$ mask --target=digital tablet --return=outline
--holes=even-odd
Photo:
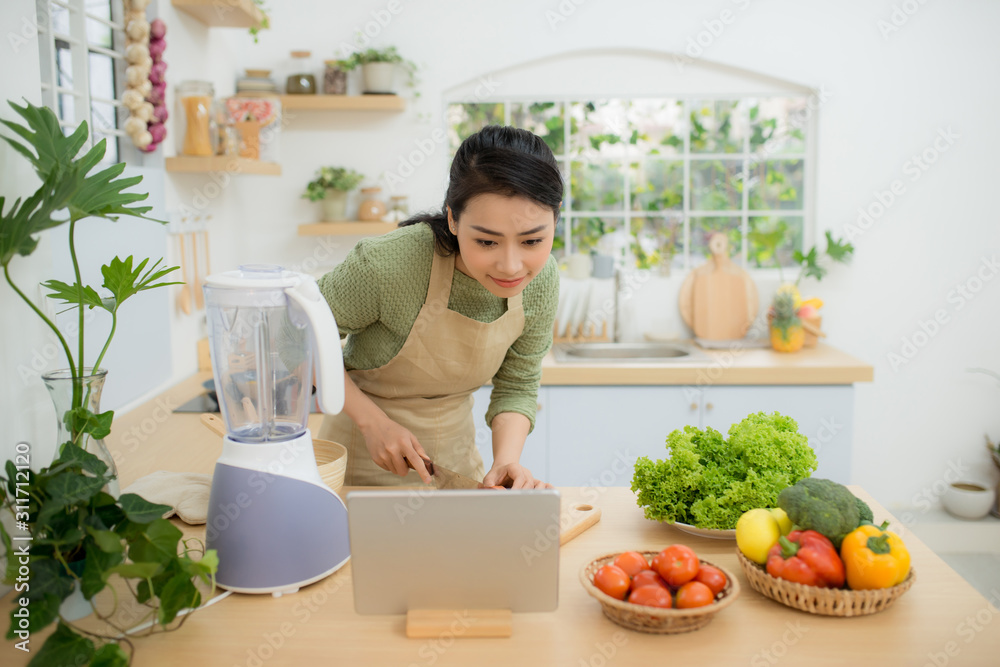
[[[360,614],[404,614],[411,609],[509,609],[513,612],[539,612],[556,610],[558,603],[558,586],[560,495],[557,490],[416,490],[349,491],[347,501],[355,610]]]

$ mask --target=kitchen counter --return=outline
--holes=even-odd
[[[726,350],[701,350],[711,361],[704,363],[629,363],[623,362],[579,363],[558,363],[550,352],[543,361],[541,385],[841,385],[873,381],[873,367],[831,346],[821,343],[814,348],[805,348],[795,353],[779,353],[767,348],[746,348]]]
[[[235,594],[188,617],[179,631],[135,639],[137,667],[164,665],[364,665],[565,665],[658,664],[681,657],[684,665],[776,664],[969,665],[995,664],[1000,651],[1000,635],[996,628],[1000,590],[991,604],[912,534],[904,533],[917,577],[914,587],[886,611],[864,618],[828,618],[789,609],[752,591],[739,568],[733,542],[693,537],[669,526],[646,520],[626,487],[561,488],[564,497],[581,499],[603,509],[602,521],[561,549],[559,609],[552,613],[514,614],[511,639],[462,639],[460,630],[433,640],[405,638],[403,616],[360,616],[354,613],[350,565],[322,581],[283,598]],[[630,632],[608,621],[577,580],[580,569],[594,557],[626,549],[659,549],[671,543],[687,543],[702,557],[736,573],[742,588],[741,596],[704,629],[685,635],[657,636]],[[118,462],[122,487],[154,470],[210,472],[221,450],[221,440],[201,425],[197,414],[170,414],[169,409],[200,391],[199,377],[194,377],[117,420],[108,443]],[[3,665],[25,665],[31,656],[15,650],[9,641],[3,647]],[[851,487],[873,507],[876,519],[896,520],[863,490]],[[204,527],[178,523],[188,536],[204,536]],[[33,635],[31,647],[37,651],[47,633]],[[405,567],[405,554],[400,554],[400,567]],[[445,568],[449,554],[441,554]]]

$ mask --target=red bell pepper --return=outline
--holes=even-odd
[[[768,573],[775,577],[806,585],[831,588],[841,588],[845,581],[845,571],[844,564],[830,540],[818,532],[810,530],[802,531],[796,530],[783,537],[769,550],[766,568]]]

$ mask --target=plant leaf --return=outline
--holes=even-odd
[[[177,545],[182,535],[181,531],[166,520],[159,518],[149,524],[145,531],[134,538],[130,543],[128,557],[134,561],[139,562],[156,562],[164,565],[177,559]]]
[[[825,233],[827,244],[826,253],[835,261],[843,263],[847,262],[853,254],[854,248],[852,244],[848,242],[842,242],[838,239],[834,239],[829,229]]]
[[[72,190],[72,184],[60,179],[61,173],[55,173],[32,195],[25,200],[17,199],[9,209],[4,211],[5,199],[0,196],[0,265],[7,266],[15,255],[28,256],[37,248],[38,241],[33,235],[64,223],[64,220],[54,220],[51,214],[62,207]]]
[[[15,619],[13,615],[20,605],[16,605],[11,612],[11,624],[6,635],[6,639],[15,639],[14,628],[25,630],[30,633],[39,632],[56,620],[62,600],[56,595],[50,593],[37,599],[32,599],[29,606],[30,612],[28,619],[28,626],[24,628],[20,627],[19,619]]]
[[[160,606],[158,610],[158,622],[165,626],[174,620],[181,609],[197,607],[200,602],[200,594],[188,576],[182,573],[172,578],[164,587],[160,595]]]
[[[31,600],[41,600],[47,595],[53,595],[60,601],[69,596],[73,589],[73,578],[68,574],[60,563],[53,559],[41,558],[31,560],[31,579],[27,597]]]
[[[55,631],[47,639],[41,648],[28,664],[31,667],[40,667],[58,665],[68,665],[89,664],[95,653],[93,641],[78,634],[67,625],[60,621]]]
[[[99,549],[107,553],[122,553],[121,538],[117,534],[112,531],[106,530],[98,530],[91,527],[87,527],[86,531],[94,540],[94,542]]]
[[[217,572],[219,561],[216,549],[207,550],[200,559],[196,561],[188,559],[184,566],[189,575],[197,576],[208,583],[210,576]]]
[[[67,504],[84,504],[97,492],[108,483],[108,478],[104,476],[94,476],[84,475],[74,472],[63,472],[52,479],[49,484],[48,489],[52,499]]]
[[[47,297],[70,305],[84,305],[91,309],[95,307],[105,307],[101,298],[94,288],[87,286],[81,287],[77,282],[71,285],[64,282],[52,279],[40,284],[51,292],[46,295]]]
[[[125,578],[139,578],[146,579],[155,575],[162,567],[160,563],[152,562],[132,562],[128,563],[123,563],[106,569],[106,573],[116,573]]]
[[[99,648],[90,663],[90,667],[128,667],[129,663],[128,655],[123,650],[119,644],[113,643],[108,643]]]
[[[27,126],[4,120],[0,121],[24,140],[26,144],[21,144],[13,139],[4,137],[6,141],[31,161],[40,178],[44,180],[55,171],[74,160],[89,136],[89,130],[86,122],[82,122],[70,136],[65,135],[54,112],[48,107],[37,107],[26,101],[25,107],[19,106],[10,100],[8,104],[27,122]]]
[[[97,457],[79,446],[71,442],[66,442],[60,455],[60,461],[69,464],[74,467],[78,467],[82,470],[97,475],[103,475],[107,472],[108,468],[107,464]]]
[[[96,439],[103,439],[111,433],[111,427],[114,415],[113,411],[107,411],[99,414],[95,414],[85,407],[81,406],[68,411],[64,416],[64,422],[68,430],[72,433],[85,433]]]
[[[3,584],[13,585],[17,574],[18,566],[17,560],[14,556],[12,540],[10,535],[4,526],[2,521],[0,521],[0,540],[3,546],[3,553],[5,554],[6,566],[2,580]]]
[[[81,575],[81,590],[85,598],[90,599],[106,587],[107,581],[107,571],[122,562],[123,556],[121,552],[115,553],[109,553],[89,544],[86,551],[86,559],[84,569]]]
[[[114,300],[113,312],[127,299],[138,292],[165,286],[177,284],[183,284],[183,282],[167,282],[153,284],[157,280],[180,267],[168,267],[156,270],[162,260],[158,260],[143,276],[142,273],[148,262],[148,258],[143,260],[133,269],[133,257],[130,256],[123,261],[117,255],[109,264],[100,267],[104,278],[103,286],[112,293]]]
[[[137,494],[127,493],[119,496],[119,503],[125,515],[130,521],[141,524],[151,523],[157,519],[160,519],[164,514],[172,509],[169,505],[151,503]]]

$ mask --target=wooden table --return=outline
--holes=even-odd
[[[669,526],[646,520],[627,487],[561,489],[565,497],[579,498],[603,509],[602,521],[561,549],[559,609],[552,613],[515,614],[511,639],[463,639],[460,618],[453,633],[431,640],[404,637],[404,616],[360,616],[354,613],[350,563],[327,579],[286,597],[234,595],[191,615],[179,631],[136,640],[136,665],[245,665],[251,667],[312,664],[429,666],[434,665],[556,665],[600,667],[606,665],[861,665],[995,665],[1000,663],[1000,591],[995,592],[992,605],[912,534],[904,534],[917,575],[915,586],[888,610],[869,617],[848,618],[819,617],[785,607],[752,591],[738,566],[734,543],[691,536]],[[684,635],[656,636],[630,632],[608,621],[577,580],[580,568],[597,556],[626,549],[659,549],[671,543],[686,543],[702,557],[736,573],[743,589],[739,598],[703,630]],[[119,461],[123,488],[138,477],[158,469],[210,472],[222,442],[200,424],[197,415],[170,415],[158,421],[155,409],[195,394],[197,383],[194,377],[174,390],[119,419],[109,445]],[[6,641],[0,660],[4,665],[24,665],[28,658]],[[877,520],[893,518],[863,490],[852,488],[872,506]],[[141,433],[144,420],[150,432],[132,448],[125,436]],[[204,535],[203,527],[181,525],[189,535]],[[33,649],[40,648],[44,634],[32,637]],[[406,566],[406,554],[399,554],[401,568]],[[442,554],[444,568],[450,555]]]

